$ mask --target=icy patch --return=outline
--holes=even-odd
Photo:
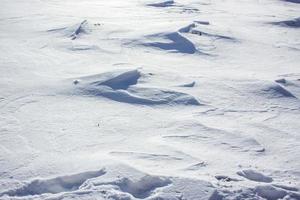
[[[250,180],[258,182],[262,182],[269,183],[273,181],[273,179],[272,178],[265,175],[259,172],[252,170],[248,169],[250,170],[245,170],[237,172],[238,175]]]
[[[25,184],[21,187],[14,190],[11,190],[1,193],[0,196],[6,195],[13,196],[20,196],[39,195],[49,193],[54,194],[63,192],[72,191],[78,190],[83,183],[88,180],[92,178],[99,177],[106,173],[103,169],[98,171],[90,171],[77,174],[70,175],[64,176],[60,176],[55,178],[49,179],[37,179]]]
[[[75,88],[76,94],[80,95],[80,94],[92,96],[102,96],[116,101],[135,104],[155,105],[164,104],[199,105],[201,104],[194,97],[188,94],[166,89],[156,88],[150,88],[135,86],[142,74],[137,70],[132,70],[126,71],[122,71],[117,71],[105,73],[98,75],[86,77],[73,81]]]

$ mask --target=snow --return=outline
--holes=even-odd
[[[237,174],[246,178],[250,180],[256,181],[259,182],[264,182],[269,183],[273,181],[273,179],[272,178],[260,173],[253,170],[242,170],[244,171],[237,172]]]
[[[85,77],[78,79],[74,80],[73,83],[78,87],[79,85],[79,92],[74,93],[78,95],[101,96],[106,97],[116,101],[135,104],[144,104],[148,105],[165,104],[171,104],[194,105],[201,105],[195,98],[190,95],[183,93],[175,91],[158,88],[135,87],[131,87],[132,85],[136,85],[138,81],[141,76],[141,72],[137,70],[127,70],[129,71],[115,72],[108,72],[103,74]]]
[[[92,199],[103,199],[130,200],[137,199],[162,200],[275,199],[300,199],[300,140],[299,135],[300,123],[300,57],[299,0],[245,0],[241,1],[193,0],[113,0],[109,1],[91,0],[2,0],[0,10],[0,199],[43,199],[47,200]]]

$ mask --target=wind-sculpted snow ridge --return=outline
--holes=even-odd
[[[194,80],[193,82],[180,85],[177,86],[181,87],[194,87],[196,83]]]
[[[183,13],[192,13],[199,12],[199,9],[195,7],[191,7],[187,5],[179,4],[176,2],[172,0],[168,0],[166,1],[150,3],[146,4],[146,6],[157,8],[173,8],[172,10],[168,10],[168,12],[172,12]]]
[[[284,85],[279,84],[270,82],[255,81],[244,84],[246,83],[241,83],[241,89],[242,87],[245,92],[253,93],[256,96],[265,97],[263,98],[272,99],[284,98],[293,99],[297,99],[295,95],[288,90]]]
[[[208,30],[210,29],[198,25],[205,25],[205,26],[209,25],[209,22],[201,21],[195,21],[195,22],[182,28],[178,30],[181,33],[188,33],[200,36],[204,36],[211,37],[217,39],[223,39],[233,41],[235,41],[236,40],[232,37],[219,34],[214,33],[210,33],[213,32]]]
[[[195,22],[182,28],[177,31],[171,32],[166,32],[149,35],[145,36],[144,38],[139,41],[134,41],[131,43],[135,44],[148,47],[173,53],[192,54],[199,53],[203,55],[210,55],[200,48],[203,46],[216,46],[214,44],[217,40],[221,40],[233,42],[238,41],[234,37],[223,35],[215,32],[206,27],[211,24],[206,21],[195,21]],[[190,38],[191,35],[196,36],[200,36],[197,38]],[[200,38],[200,42],[198,41]]]
[[[291,78],[278,78],[280,79],[276,79],[275,82],[277,83],[287,90],[294,96],[299,99],[300,97],[300,81],[299,79]]]
[[[81,23],[73,25],[69,27],[66,27],[54,29],[48,30],[50,32],[60,32],[69,37],[73,40],[77,39],[81,34],[85,34],[89,32],[88,24],[87,20],[83,20]]]
[[[300,28],[300,17],[298,18],[297,18],[290,20],[281,21],[277,22],[274,22],[271,24],[278,25],[292,28]]]
[[[284,1],[294,3],[300,3],[300,0],[282,0]]]
[[[168,0],[166,1],[155,3],[151,3],[147,4],[147,6],[156,7],[169,7],[174,5],[176,3],[172,0]]]
[[[193,54],[197,51],[195,45],[188,39],[177,32],[173,32],[169,33],[161,33],[152,35],[145,37],[152,42],[144,42],[140,44],[147,47],[149,47],[156,48],[170,52],[174,52],[186,54]],[[165,42],[155,42],[156,38],[157,39],[163,39],[168,40]],[[151,40],[155,40],[154,41],[153,43]]]
[[[250,170],[244,170],[236,173],[238,174],[238,175],[250,180],[258,182],[262,182],[269,183],[273,181],[273,179],[272,178],[261,173],[253,170],[248,169]]]
[[[200,103],[192,96],[188,94],[171,90],[159,88],[152,88],[141,87],[137,85],[139,79],[142,75],[140,71],[136,70],[120,70],[87,77],[84,77],[74,81],[75,89],[77,92],[77,94],[82,94],[92,96],[100,96],[108,98],[116,101],[135,104],[153,105],[166,104],[172,105],[176,104],[181,105],[200,105]]]

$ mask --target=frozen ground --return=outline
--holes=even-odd
[[[77,199],[111,199],[115,200],[146,199],[158,200],[243,199],[300,199],[300,5],[298,0],[180,0],[174,1],[130,0],[1,0],[0,13],[0,199],[48,199],[54,200]]]

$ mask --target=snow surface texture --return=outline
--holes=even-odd
[[[225,0],[113,0],[109,1],[91,0],[17,0],[2,0],[0,10],[0,200],[14,199],[35,200],[101,199],[124,200],[144,199],[155,200],[177,200],[262,199],[275,200],[279,199],[290,200],[300,199],[300,66],[300,31],[299,27],[300,0],[245,0],[241,1]]]

